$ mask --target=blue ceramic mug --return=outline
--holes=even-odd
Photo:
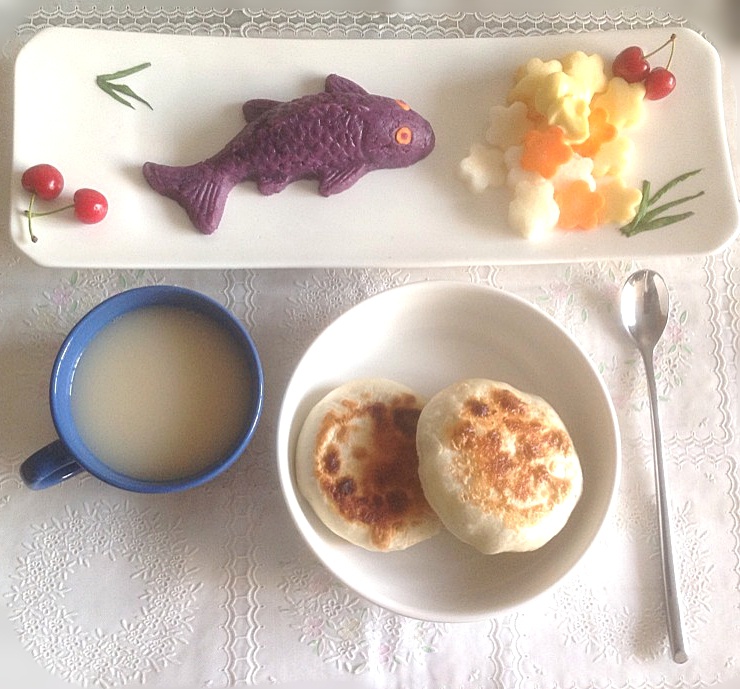
[[[43,489],[54,485],[82,471],[87,471],[109,484],[126,490],[148,493],[174,492],[197,486],[213,478],[228,468],[242,455],[252,438],[262,411],[264,382],[261,361],[251,336],[238,319],[218,302],[198,292],[180,287],[159,285],[131,289],[109,298],[92,309],[71,330],[57,354],[52,371],[50,385],[50,409],[58,439],[34,453],[21,465],[20,472],[24,483],[32,489]],[[75,378],[80,360],[103,330],[126,315],[148,307],[172,307],[186,310],[197,317],[203,316],[234,340],[243,359],[243,391],[245,398],[239,400],[238,431],[235,441],[229,440],[228,450],[221,450],[219,455],[210,458],[191,474],[151,478],[128,474],[119,464],[114,468],[95,452],[80,432],[73,401]],[[202,351],[204,357],[209,356],[209,351]]]

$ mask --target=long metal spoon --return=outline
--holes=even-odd
[[[662,451],[662,439],[658,411],[658,402],[653,359],[654,349],[665,329],[669,311],[669,297],[667,288],[661,276],[652,270],[639,270],[628,277],[621,291],[621,317],[625,327],[636,344],[643,360],[647,378],[652,425],[655,478],[665,599],[667,611],[668,633],[672,656],[676,663],[685,663],[688,658],[684,645],[673,562],[668,507],[665,484]]]

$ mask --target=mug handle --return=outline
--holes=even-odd
[[[57,440],[37,451],[25,460],[20,467],[20,474],[23,481],[28,487],[35,490],[43,489],[53,486],[82,471],[83,467],[74,459],[61,441]]]

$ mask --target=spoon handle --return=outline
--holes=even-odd
[[[684,645],[676,581],[673,564],[673,555],[671,541],[668,502],[666,492],[662,451],[662,439],[658,411],[658,401],[652,353],[643,353],[643,357],[647,378],[652,426],[653,449],[661,554],[665,599],[667,611],[668,633],[671,651],[674,661],[683,664],[688,658]]]

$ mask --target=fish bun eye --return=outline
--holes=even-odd
[[[410,106],[404,101],[399,99],[394,100],[403,110],[408,111],[410,110]]]
[[[413,137],[411,129],[407,126],[400,126],[395,132],[395,141],[399,144],[403,145],[407,145],[411,143]]]

